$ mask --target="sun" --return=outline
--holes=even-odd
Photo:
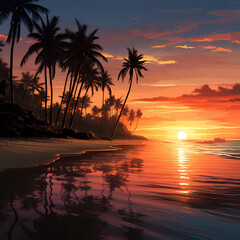
[[[187,138],[187,134],[184,132],[179,132],[177,137],[178,137],[179,140],[185,140]]]

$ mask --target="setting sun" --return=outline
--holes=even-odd
[[[187,138],[187,134],[184,132],[179,132],[178,135],[178,139],[181,140],[185,140]]]

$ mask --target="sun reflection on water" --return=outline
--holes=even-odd
[[[188,167],[189,169],[189,161],[185,156],[185,152],[183,147],[179,147],[177,148],[178,152],[178,170],[180,177],[179,175],[180,180],[179,184],[182,188],[183,189],[177,192],[179,192],[184,194],[188,194],[189,192],[188,188],[189,184]]]

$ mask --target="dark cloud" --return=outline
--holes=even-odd
[[[219,86],[217,90],[212,89],[207,85],[203,85],[202,87],[198,88],[197,88],[190,94],[186,94],[182,95],[182,98],[191,97],[191,98],[194,97],[200,98],[199,97],[203,98],[220,97],[225,97],[237,95],[240,95],[240,86],[238,83],[231,88],[228,88]]]
[[[190,101],[194,101],[194,99],[200,99],[219,98],[223,98],[240,95],[240,84],[236,84],[231,88],[230,88],[219,86],[218,89],[211,89],[208,84],[204,85],[199,88],[197,88],[189,94],[184,94],[181,96],[174,98],[172,98],[161,96],[151,98],[147,98],[132,100],[135,101],[153,102],[170,101],[177,101],[175,102],[181,101],[185,101],[189,99]],[[240,98],[232,98],[230,99],[222,99],[215,100],[215,102],[220,101],[229,102],[233,102],[240,101]]]
[[[192,8],[190,9],[158,9],[160,12],[165,13],[181,13],[190,14],[194,14],[203,10],[200,8]]]

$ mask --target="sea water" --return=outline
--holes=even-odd
[[[239,153],[239,140],[217,144],[198,144],[190,142],[183,142],[165,143],[148,141],[134,146],[123,146],[117,151],[89,152],[82,154],[66,155],[54,163],[45,166],[32,168],[9,170],[0,173],[0,239],[57,239],[110,239],[177,239],[236,240],[240,239],[240,162],[237,157]]]

